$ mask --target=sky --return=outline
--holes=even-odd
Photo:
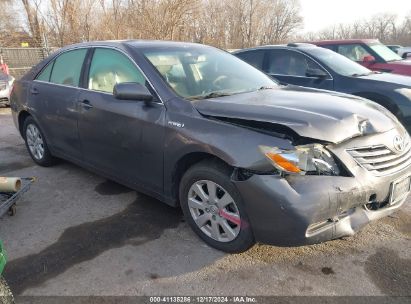
[[[411,0],[300,0],[301,8],[302,9],[301,14],[304,19],[305,28],[304,29],[305,32],[313,32],[324,29],[333,24],[345,23],[349,23],[364,19],[380,13],[393,13],[398,15],[399,17],[403,17],[409,13],[411,13]]]

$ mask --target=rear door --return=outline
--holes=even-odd
[[[265,72],[282,83],[329,90],[333,90],[333,80],[330,74],[326,70],[303,53],[285,49],[267,50],[267,62],[264,68]],[[323,72],[328,76],[320,77],[309,76],[308,71],[311,70],[318,70]]]
[[[159,193],[163,192],[163,147],[165,107],[160,101],[147,102],[136,100],[118,100],[112,95],[115,84],[125,82],[135,82],[145,85],[151,90],[151,88],[143,74],[132,59],[119,50],[110,48],[95,48],[89,65],[85,87],[79,97],[80,115],[79,124],[79,131],[86,162],[107,175],[127,183],[142,185],[147,189]]]
[[[51,149],[70,158],[81,159],[82,155],[77,126],[79,116],[77,102],[79,94],[79,87],[83,64],[88,48],[82,48],[64,52],[46,66],[33,82],[29,93],[29,97],[34,116],[38,122],[44,134]]]

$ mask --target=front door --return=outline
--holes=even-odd
[[[282,49],[272,50],[267,51],[268,58],[266,63],[265,72],[282,83],[328,90],[333,90],[333,80],[329,73],[306,55],[298,52]],[[314,70],[321,71],[328,76],[322,77],[310,76],[310,70]]]
[[[79,124],[79,132],[85,160],[89,164],[108,175],[125,182],[143,186],[154,192],[161,193],[163,189],[163,147],[165,107],[161,102],[147,102],[136,100],[118,100],[112,95],[115,84],[125,82],[137,82],[148,86],[146,79],[131,59],[118,50],[107,48],[95,48],[89,69],[87,87],[79,96],[80,115]]]

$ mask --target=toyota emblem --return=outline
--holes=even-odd
[[[405,147],[404,138],[402,136],[398,135],[397,134],[394,138],[393,143],[394,148],[399,152],[401,152],[403,151]]]

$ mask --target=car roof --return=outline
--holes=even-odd
[[[104,41],[95,41],[85,42],[69,45],[61,49],[69,49],[79,47],[87,47],[100,46],[117,47],[128,46],[136,48],[150,48],[150,47],[154,48],[175,47],[211,47],[202,44],[187,42],[167,41],[153,40],[108,40]]]
[[[343,40],[322,40],[311,42],[312,44],[319,45],[345,44],[364,43],[375,43],[380,41],[377,39],[345,39]]]
[[[318,48],[316,45],[308,43],[288,43],[290,44],[268,45],[260,46],[248,48],[243,49],[233,52],[233,54],[238,54],[247,51],[255,50],[274,49],[280,49],[299,50],[305,50],[309,49]]]

